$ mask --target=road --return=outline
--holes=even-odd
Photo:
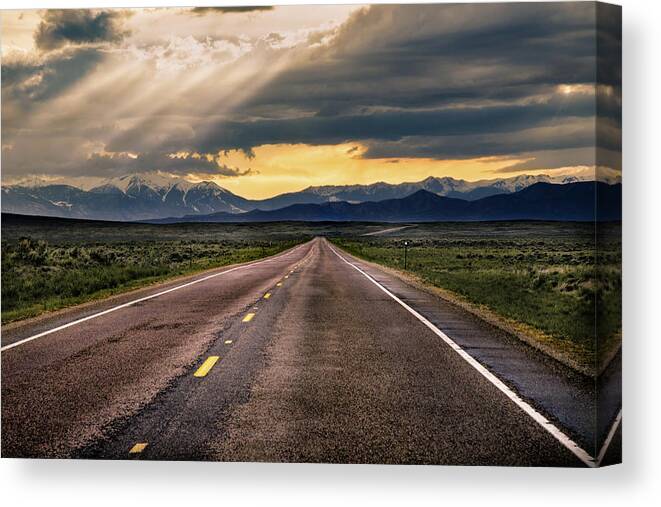
[[[619,460],[619,449],[603,448],[603,442],[619,444],[619,428],[611,425],[620,406],[609,407],[600,426],[594,419],[594,384],[470,315],[334,248],[326,239],[318,238],[277,256],[242,266],[226,268],[2,330],[2,456],[193,460],[564,466],[592,466],[600,448],[611,463]],[[610,393],[620,390],[619,375],[613,374],[607,384]]]
[[[390,233],[400,231],[408,228],[415,227],[412,225],[405,225],[407,226],[402,226],[389,228],[375,231],[363,234],[362,236],[369,236],[384,235]]]

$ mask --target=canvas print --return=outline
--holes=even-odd
[[[2,288],[2,458],[26,458],[579,467],[598,467],[620,463],[622,445],[621,188],[621,7],[595,2],[181,7],[2,11]]]

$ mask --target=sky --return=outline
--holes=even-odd
[[[587,2],[573,3],[287,6],[266,7],[3,11],[1,28],[2,74],[2,183],[7,184],[35,178],[84,186],[126,174],[158,172],[195,181],[210,180],[244,197],[262,198],[315,185],[418,181],[432,175],[476,180],[531,174],[621,173],[621,96],[619,11]]]

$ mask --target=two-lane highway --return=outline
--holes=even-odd
[[[271,258],[241,266],[221,269],[177,283],[140,293],[138,298],[128,296],[110,303],[59,314],[56,322],[38,320],[2,333],[2,456],[67,457],[76,449],[102,437],[112,424],[127,417],[151,400],[177,377],[185,374],[232,320],[256,302],[262,294],[309,254],[314,245],[310,242]]]
[[[149,459],[197,459],[239,461],[263,461],[591,466],[592,458],[581,446],[580,413],[575,429],[541,405],[520,396],[437,327],[380,283],[356,260],[319,238],[280,255],[210,278],[82,322],[3,351],[2,456],[58,456]],[[448,324],[481,336],[492,332],[486,325],[447,311]],[[3,347],[24,339],[30,330],[23,329],[3,338]],[[580,388],[567,394],[567,400],[581,399]]]

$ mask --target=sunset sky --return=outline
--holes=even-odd
[[[603,171],[621,172],[621,79],[605,59],[597,75],[596,57],[620,51],[605,15],[603,29],[595,38],[596,9],[593,3],[559,4],[508,4],[248,7],[234,8],[181,8],[126,10],[2,11],[2,182],[9,183],[35,177],[84,185],[126,174],[158,171],[196,181],[209,179],[242,196],[260,198],[313,185],[416,181],[429,176],[449,176],[471,180],[529,174],[586,173],[595,169],[595,144]],[[598,140],[594,132],[597,107],[600,115]]]

